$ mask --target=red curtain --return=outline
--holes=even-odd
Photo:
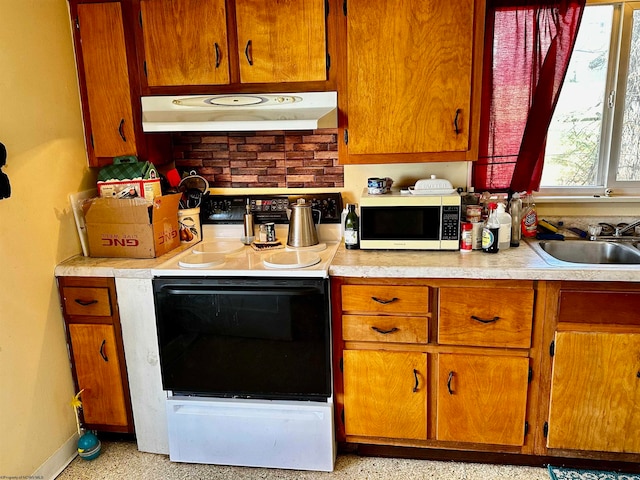
[[[546,136],[566,72],[585,4],[585,0],[487,0],[487,8],[484,53],[479,159],[473,165],[472,183],[477,191],[535,191],[539,189],[542,172]]]

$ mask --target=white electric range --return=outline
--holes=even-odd
[[[329,265],[339,246],[342,205],[340,193],[306,196],[320,214],[321,222],[317,227],[319,245],[298,249],[287,247],[288,227],[286,209],[297,198],[279,196],[209,197],[201,208],[202,241],[154,269],[153,289],[163,389],[166,393],[167,427],[171,461],[326,471],[333,470],[336,453],[332,388]],[[251,203],[257,230],[261,223],[276,222],[275,231],[282,248],[260,251],[242,243],[243,229],[242,219],[247,201]]]

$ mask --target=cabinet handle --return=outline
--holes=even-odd
[[[395,327],[392,328],[388,330],[383,330],[375,326],[372,326],[371,329],[381,334],[389,334],[395,332],[399,330],[399,328]]]
[[[454,393],[453,389],[451,388],[451,384],[454,376],[454,372],[452,371],[450,371],[448,375],[447,386],[448,391],[450,395],[453,395]]]
[[[245,48],[245,55],[250,66],[254,65],[253,64],[252,53],[252,40],[248,40],[248,41]]]
[[[104,348],[106,344],[106,339],[103,339],[99,352],[101,356],[105,362],[108,362],[108,358],[105,353],[104,350]]]
[[[394,302],[398,300],[398,298],[394,297],[390,299],[387,300],[378,298],[376,297],[371,297],[373,301],[383,304],[389,304]]]
[[[219,68],[220,66],[220,51],[219,46],[217,42],[214,43],[215,53],[215,68]]]
[[[474,320],[484,324],[493,323],[499,320],[501,318],[497,316],[496,316],[491,319],[483,319],[478,317],[474,315],[473,315],[470,317]]]
[[[413,393],[415,393],[418,391],[419,383],[418,371],[415,369],[413,369],[414,376],[415,382],[413,390]]]
[[[93,300],[89,300],[75,299],[74,302],[82,306],[89,306],[98,303],[98,300],[94,299]]]
[[[127,141],[125,135],[124,136],[124,131],[123,129],[125,120],[122,118],[118,128],[118,131],[123,141],[125,142]]]
[[[460,129],[458,123],[459,116],[461,112],[461,109],[457,109],[456,112],[454,120],[454,126],[456,135],[458,135],[460,133]]]

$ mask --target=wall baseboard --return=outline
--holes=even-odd
[[[32,474],[32,478],[37,478],[47,480],[54,480],[69,464],[78,454],[77,450],[78,434],[74,433],[59,449],[55,452]]]

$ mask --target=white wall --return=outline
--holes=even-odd
[[[66,347],[62,317],[53,273],[55,264],[81,251],[66,195],[92,186],[93,177],[86,165],[77,82],[69,23],[67,2],[63,0],[0,0],[0,140],[8,150],[7,166],[2,170],[9,176],[12,188],[11,198],[0,200],[0,349],[0,472],[4,477],[32,475],[73,436],[75,429],[75,421],[70,402],[74,393]]]

